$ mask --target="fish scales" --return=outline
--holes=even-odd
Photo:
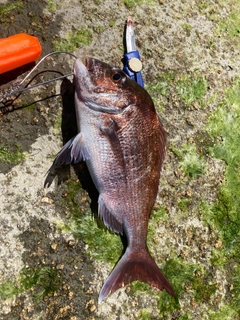
[[[125,252],[103,286],[99,297],[99,301],[123,286],[135,280],[143,281],[161,290],[165,289],[175,297],[174,290],[149,253],[147,246],[147,236],[148,222],[157,194],[161,169],[166,147],[166,137],[163,127],[155,110],[152,100],[146,91],[134,81],[126,76],[123,71],[92,58],[87,58],[85,65],[80,59],[76,60],[74,67],[75,93],[75,107],[79,132],[77,136],[71,139],[61,150],[50,169],[50,174],[61,165],[85,160],[94,183],[99,193],[98,206],[99,215],[103,220],[106,226],[118,233],[126,235],[127,241],[127,247]],[[45,184],[49,184],[47,179]]]

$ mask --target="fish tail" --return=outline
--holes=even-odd
[[[167,279],[157,265],[154,260],[151,256],[147,249],[143,251],[135,252],[131,252],[128,247],[125,253],[111,273],[102,288],[99,297],[99,302],[101,302],[107,295],[111,294],[120,288],[125,286],[130,283],[137,280],[143,282],[144,282],[161,290],[165,289],[168,293],[174,297],[177,297],[171,285]]]

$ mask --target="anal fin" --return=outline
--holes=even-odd
[[[123,224],[120,217],[118,217],[111,212],[109,210],[105,204],[105,203],[101,195],[99,195],[98,204],[98,213],[100,217],[103,221],[106,227],[111,230],[115,231],[117,233],[123,234]]]

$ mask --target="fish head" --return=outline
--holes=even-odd
[[[148,102],[152,103],[150,97],[145,90],[133,80],[126,75],[121,69],[117,68],[93,58],[86,58],[85,63],[84,63],[79,59],[76,60],[74,66],[74,79],[77,99],[84,103],[88,107],[93,110],[113,114],[118,114],[124,111],[129,105],[138,105],[143,103],[143,100],[150,100]]]

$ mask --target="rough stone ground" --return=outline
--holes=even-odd
[[[208,309],[217,310],[226,302],[225,297],[228,290],[227,272],[211,269],[210,259],[212,248],[219,245],[217,235],[210,229],[204,226],[195,204],[204,199],[210,203],[216,200],[218,187],[223,175],[224,167],[220,161],[214,161],[206,155],[206,173],[195,180],[190,180],[179,170],[178,159],[169,149],[165,160],[157,204],[165,207],[169,218],[166,223],[162,222],[156,226],[154,238],[156,242],[154,256],[159,265],[171,258],[173,252],[187,261],[209,268],[212,278],[218,289],[209,301],[196,302],[186,286],[179,298],[180,308],[164,316],[159,313],[157,297],[143,291],[139,294],[132,294],[129,287],[119,290],[100,305],[97,304],[98,293],[113,265],[93,259],[87,252],[87,245],[83,240],[74,238],[74,234],[61,232],[57,227],[60,223],[64,223],[68,215],[67,208],[62,205],[64,197],[68,197],[66,181],[59,186],[56,181],[48,190],[43,188],[44,179],[55,155],[62,146],[62,138],[59,122],[62,111],[62,99],[58,96],[34,103],[34,107],[25,107],[33,101],[40,100],[60,92],[60,83],[54,83],[34,90],[20,97],[15,103],[15,111],[1,107],[0,128],[0,145],[13,147],[17,144],[26,154],[25,159],[16,165],[4,161],[0,162],[0,284],[13,281],[19,277],[20,270],[34,270],[50,266],[57,272],[60,282],[55,291],[36,301],[31,288],[1,301],[0,319],[72,319],[189,319],[185,315],[197,320],[209,318]],[[130,15],[134,18],[138,49],[141,54],[144,67],[143,76],[146,84],[154,83],[158,75],[172,73],[179,75],[195,72],[205,77],[208,84],[206,98],[216,95],[214,102],[201,107],[193,103],[186,108],[174,91],[169,97],[161,96],[163,106],[159,112],[168,136],[169,145],[179,146],[186,142],[190,142],[203,132],[207,117],[221,100],[225,87],[229,86],[239,70],[239,42],[219,29],[219,23],[228,18],[231,12],[239,5],[239,1],[186,0],[182,1],[122,1],[38,0],[8,1],[0,0],[0,8],[9,3],[20,5],[0,16],[0,33],[2,38],[16,33],[25,32],[37,36],[42,44],[43,50],[42,56],[54,50],[53,41],[58,42],[68,34],[82,28],[91,30],[91,43],[75,49],[74,53],[81,57],[85,55],[93,56],[111,64],[120,66],[123,52],[122,38],[125,19]],[[41,66],[41,70],[48,68],[68,73],[72,70],[73,58],[64,55],[51,58]],[[191,203],[187,214],[178,209],[178,202],[191,196]],[[83,205],[88,211],[90,199],[85,191],[81,189],[79,196],[79,206],[82,199],[86,199]],[[51,275],[47,274],[43,281],[51,281]],[[144,318],[143,309],[148,311],[148,318]],[[70,177],[76,179],[73,170]],[[71,100],[66,103],[71,109]],[[70,128],[66,135],[71,135]]]

